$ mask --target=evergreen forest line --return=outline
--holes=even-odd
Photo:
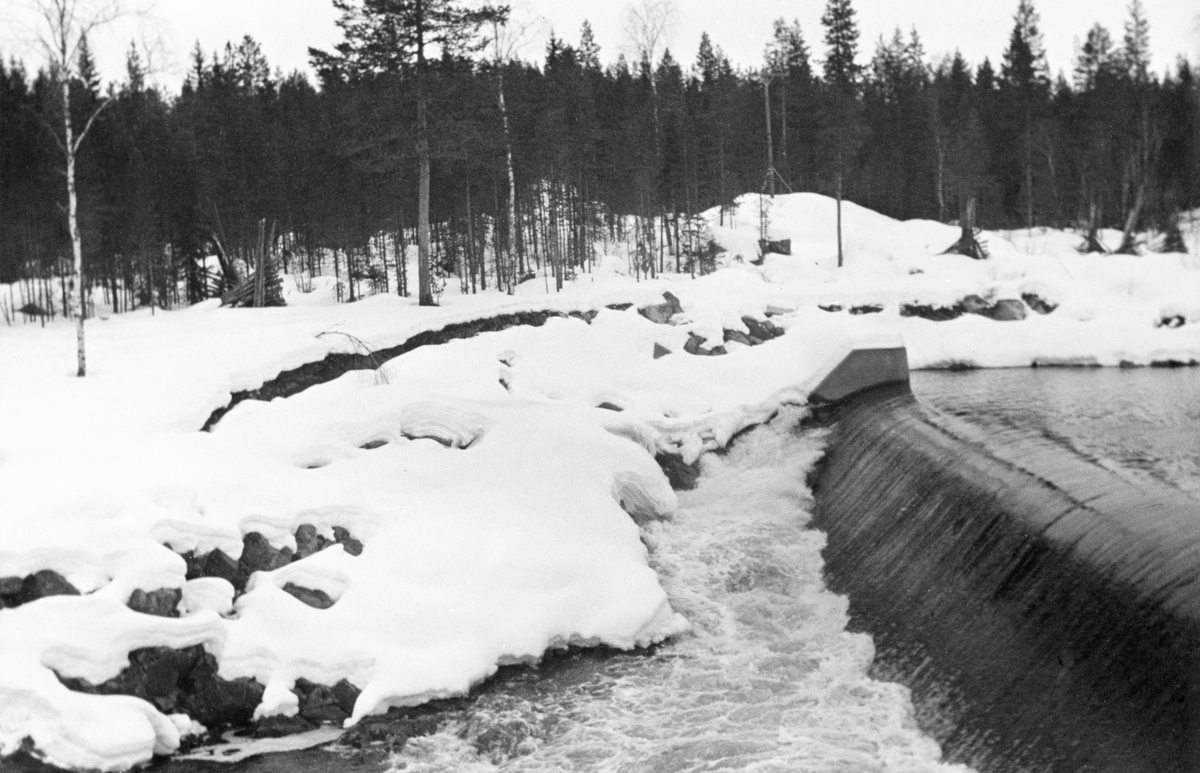
[[[363,65],[348,53],[312,52],[318,83],[299,73],[278,75],[249,36],[214,55],[194,51],[189,74],[178,95],[153,89],[133,48],[122,80],[105,88],[85,45],[70,85],[72,118],[79,125],[100,110],[79,152],[76,167],[84,279],[92,308],[119,311],[151,304],[168,307],[227,291],[229,274],[212,270],[203,259],[215,253],[244,271],[268,254],[290,272],[335,273],[344,283],[346,301],[381,292],[415,293],[417,279],[397,270],[397,255],[419,238],[417,103],[428,104],[430,263],[437,278],[453,274],[466,291],[512,287],[542,270],[558,285],[591,265],[598,240],[627,240],[638,272],[707,271],[714,252],[697,215],[717,205],[727,211],[745,191],[814,191],[845,198],[898,219],[925,218],[991,228],[1051,226],[1080,229],[1083,244],[1098,247],[1098,228],[1119,228],[1126,238],[1106,248],[1138,252],[1137,232],[1153,228],[1178,241],[1178,214],[1200,206],[1200,86],[1185,58],[1161,76],[1149,69],[1149,21],[1135,0],[1120,41],[1098,24],[1085,32],[1071,78],[1050,79],[1032,2],[1020,0],[1002,62],[968,63],[960,54],[931,62],[915,30],[877,41],[865,67],[851,0],[828,0],[818,50],[796,23],[774,22],[761,70],[738,70],[705,35],[690,63],[649,47],[636,62],[621,57],[606,67],[586,22],[577,42],[552,36],[537,64],[500,55],[504,14],[477,25],[468,44],[444,47],[419,78],[406,63]],[[0,62],[0,283],[25,282],[48,313],[63,313],[71,270],[61,154],[52,127],[62,126],[60,85],[50,70]]]

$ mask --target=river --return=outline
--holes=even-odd
[[[921,371],[912,373],[911,386],[918,399],[924,404],[992,431],[1031,433],[1061,445],[1123,475],[1152,477],[1200,499],[1200,369],[1025,368],[976,370],[959,372]]]
[[[917,727],[908,690],[868,676],[875,649],[868,634],[848,632],[848,600],[827,590],[823,578],[824,534],[809,527],[811,496],[804,480],[823,451],[826,430],[800,427],[801,412],[789,409],[769,425],[741,435],[727,453],[708,455],[697,489],[680,493],[680,509],[673,521],[650,525],[644,535],[654,566],[676,609],[693,622],[693,633],[644,653],[576,652],[549,658],[540,668],[508,667],[470,697],[399,717],[372,719],[355,748],[334,747],[261,756],[224,764],[173,760],[153,766],[164,773],[203,771],[573,771],[703,771],[718,770],[835,772],[969,770],[942,762],[939,746]],[[912,388],[922,402],[987,429],[1038,435],[1130,476],[1150,476],[1200,498],[1200,370],[1042,369],[914,372]]]

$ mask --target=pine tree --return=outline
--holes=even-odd
[[[833,174],[837,207],[838,267],[842,267],[844,260],[842,238],[841,215],[844,181],[847,170],[863,139],[859,93],[861,67],[856,61],[858,41],[858,30],[854,11],[849,0],[829,0],[820,21],[825,28],[826,55],[824,66],[826,93],[822,124],[822,143],[826,148],[826,165]]]
[[[443,57],[480,50],[485,44],[476,34],[482,24],[507,17],[508,7],[465,9],[450,0],[332,0],[341,14],[337,23],[345,39],[335,47],[335,55],[310,48],[310,56],[317,70],[363,74],[414,70],[417,84],[417,116],[416,149],[419,167],[418,222],[418,292],[420,305],[435,305],[430,264],[430,152],[428,123],[429,73],[427,48],[434,45],[441,50]]]

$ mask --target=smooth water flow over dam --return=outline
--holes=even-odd
[[[1144,396],[1124,396],[1101,405],[1102,388],[1090,384],[1075,392],[1037,371],[1016,371],[992,377],[1012,382],[971,387],[971,375],[914,376],[915,390],[970,418],[969,422],[924,406],[905,388],[883,389],[854,398],[841,409],[817,488],[816,524],[828,533],[827,575],[832,589],[849,594],[853,624],[872,633],[878,651],[872,674],[911,686],[922,725],[941,741],[949,756],[989,771],[1198,771],[1197,657],[1200,640],[1200,503],[1181,492],[1190,487],[1188,435],[1154,430],[1179,425],[1179,416],[1157,419],[1162,410],[1187,413],[1188,377],[1162,387],[1175,373],[1144,371]],[[1120,426],[1137,428],[1159,442],[1147,444]],[[1095,429],[1095,419],[1110,421],[1110,429]],[[1105,379],[1133,375],[1109,370]]]

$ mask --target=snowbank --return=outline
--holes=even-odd
[[[261,689],[257,718],[297,715],[299,683],[351,684],[358,692],[349,718],[462,692],[504,663],[537,660],[547,649],[575,643],[635,648],[687,630],[648,565],[638,526],[673,516],[675,497],[653,457],[666,452],[692,461],[788,403],[801,405],[822,376],[856,345],[906,343],[914,367],[969,363],[992,366],[1055,362],[1136,363],[1200,360],[1200,275],[1189,255],[1079,256],[1070,233],[984,234],[993,257],[984,263],[938,253],[957,238],[957,229],[931,222],[900,223],[847,203],[846,267],[837,270],[832,201],[800,193],[775,199],[771,234],[791,238],[794,253],[749,265],[758,232],[756,197],[746,197],[732,228],[713,228],[730,261],[713,276],[635,282],[613,258],[548,297],[541,282],[524,283],[517,295],[448,296],[432,310],[392,295],[333,305],[327,283],[290,308],[228,310],[209,303],[174,313],[138,312],[89,323],[89,377],[74,379],[73,330],[67,325],[0,327],[0,540],[0,583],[53,569],[84,595],[41,598],[0,612],[0,756],[29,740],[50,762],[67,767],[119,770],[173,749],[195,723],[159,702],[70,691],[59,678],[96,684],[116,677],[139,648],[200,646],[216,660],[222,680],[252,679]],[[240,402],[208,434],[196,431],[214,410],[287,370],[334,353],[386,349],[422,333],[475,319],[528,312],[585,313],[413,350],[375,371],[355,371],[286,399]],[[234,568],[256,532],[282,561],[243,577],[196,576],[200,558],[225,555]],[[971,312],[940,322],[904,313],[914,308],[951,308],[970,296],[1021,303],[1026,319],[1003,323]],[[127,608],[133,591],[180,589],[179,618],[154,617]],[[664,291],[677,296],[683,311],[657,325],[636,310],[663,301]],[[784,334],[755,346],[741,344],[768,315]],[[686,353],[700,339],[729,353],[707,357]],[[324,550],[306,548],[316,533]]]

